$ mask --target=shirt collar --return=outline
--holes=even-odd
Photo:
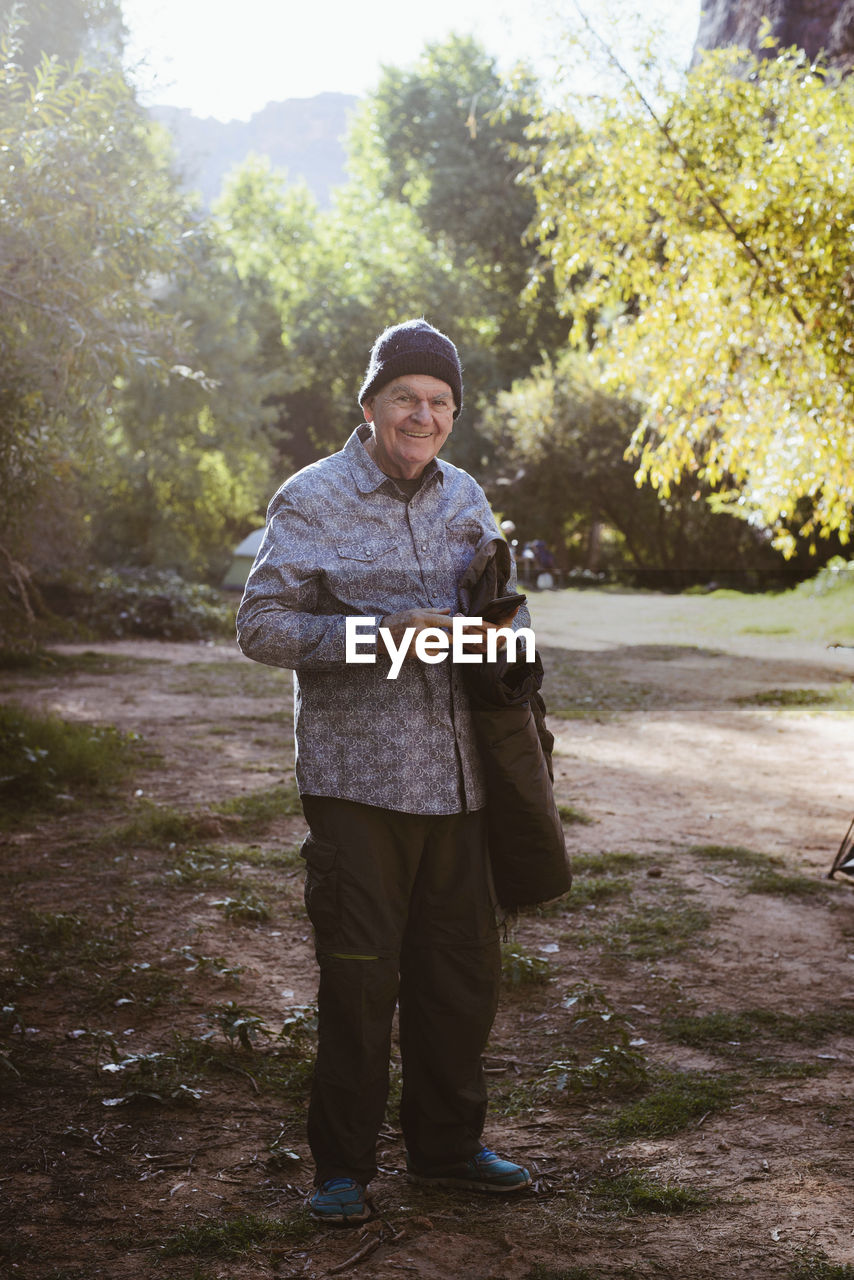
[[[371,434],[371,426],[364,422],[351,434],[343,450],[358,490],[364,494],[374,492],[379,489],[387,482],[394,484],[393,478],[386,475],[370,456],[364,443]],[[437,477],[440,482],[444,482],[443,465],[434,458],[427,465],[424,472],[424,481],[425,485]]]

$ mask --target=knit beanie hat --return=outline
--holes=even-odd
[[[367,371],[358,397],[360,405],[390,381],[407,373],[430,375],[447,383],[452,389],[455,405],[453,417],[457,417],[462,407],[462,371],[456,347],[451,340],[423,319],[413,319],[385,329],[374,342]]]

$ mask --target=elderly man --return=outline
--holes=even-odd
[[[303,469],[284,483],[270,503],[267,528],[238,613],[238,644],[250,658],[295,670],[296,774],[309,831],[302,850],[307,865],[305,895],[320,969],[318,1049],[307,1131],[317,1170],[311,1212],[324,1221],[354,1223],[371,1216],[366,1187],[376,1171],[376,1146],[387,1099],[391,1028],[397,1003],[403,1082],[400,1118],[411,1179],[468,1189],[508,1192],[530,1185],[528,1171],[491,1153],[481,1142],[487,1100],[481,1060],[497,1007],[500,957],[485,832],[485,788],[462,671],[453,661],[426,661],[415,652],[416,635],[428,628],[449,632],[458,611],[457,584],[483,539],[496,536],[496,525],[482,489],[467,473],[437,458],[462,407],[462,371],[454,343],[422,319],[384,330],[374,344],[359,400],[366,419],[340,451]],[[360,618],[361,661],[348,662],[347,619]]]

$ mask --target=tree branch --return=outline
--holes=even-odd
[[[771,288],[788,303],[794,317],[801,326],[806,328],[807,323],[799,308],[777,276],[774,266],[769,264],[753,247],[732,221],[720,202],[709,188],[697,169],[673,136],[667,124],[661,119],[635,79],[619,59],[605,39],[597,32],[578,3],[574,0],[574,6],[588,31],[604,51],[609,60],[629,84],[673,152],[695,183],[703,197],[711,207],[725,227],[741,247]]]

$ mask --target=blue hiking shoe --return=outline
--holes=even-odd
[[[339,1177],[326,1180],[311,1196],[308,1203],[311,1216],[321,1222],[350,1225],[364,1222],[372,1216],[373,1210],[366,1196],[366,1189],[351,1178]]]
[[[514,1163],[502,1159],[485,1146],[478,1153],[467,1161],[429,1169],[421,1169],[414,1166],[407,1159],[407,1175],[413,1181],[441,1186],[488,1192],[513,1192],[523,1190],[531,1185],[531,1178],[528,1170]]]

